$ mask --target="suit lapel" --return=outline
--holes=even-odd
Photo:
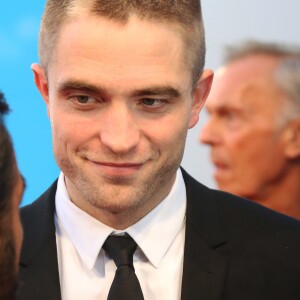
[[[184,260],[182,287],[182,300],[194,300],[198,299],[213,300],[221,299],[222,292],[227,268],[227,261],[223,256],[218,253],[217,249],[219,249],[226,243],[224,234],[218,216],[218,210],[215,204],[211,191],[197,182],[183,170],[182,170],[186,186],[187,196],[187,205],[186,230]]]
[[[221,298],[227,266],[227,260],[215,250],[222,248],[225,243],[225,239],[222,229],[222,224],[219,224],[218,211],[213,198],[211,191],[197,182],[182,169],[186,186],[187,196],[187,206],[186,229],[183,274],[181,300],[194,300],[199,299],[212,300],[216,300]],[[17,299],[20,300],[61,300],[58,266],[54,218],[55,206],[56,181],[36,202],[22,209],[22,221],[25,234],[23,244],[20,263],[20,281]]]
[[[17,300],[41,300],[57,300],[61,299],[58,267],[54,219],[55,207],[55,195],[57,182],[55,182],[37,201],[30,205],[22,208],[21,213],[22,220],[24,231],[24,238],[20,262],[20,279]]]

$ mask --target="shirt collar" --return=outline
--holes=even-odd
[[[180,169],[178,169],[175,182],[168,196],[154,209],[142,219],[125,230],[135,241],[151,263],[158,268],[165,254],[181,228],[184,224],[186,208],[186,196],[184,180]],[[57,221],[60,228],[59,234],[66,234],[75,247],[83,262],[89,270],[93,268],[103,244],[108,236],[116,230],[105,225],[80,209],[71,201],[65,185],[63,172],[61,173],[58,180],[56,196],[56,207]]]
[[[153,265],[158,268],[163,258],[182,226],[184,225],[186,209],[186,194],[184,182],[180,168],[177,172],[176,180],[169,194],[158,206],[138,222],[129,227],[126,231],[136,242],[146,256]]]
[[[67,191],[64,179],[64,174],[61,173],[58,180],[55,203],[56,207],[57,221],[60,228],[59,234],[66,235],[68,239],[72,242],[83,262],[89,270],[93,268],[102,246],[106,239],[111,233],[112,229],[91,216],[76,206],[71,200]]]

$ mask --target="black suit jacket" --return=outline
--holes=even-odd
[[[248,201],[223,192],[212,190],[200,184],[183,171],[187,194],[186,232],[182,286],[182,300],[215,300],[219,299],[238,300],[258,300],[263,299],[300,300],[300,222]],[[54,220],[56,181],[39,199],[32,204],[23,208],[21,213],[24,230],[24,240],[20,265],[20,281],[18,293],[18,300],[61,300],[58,267]]]

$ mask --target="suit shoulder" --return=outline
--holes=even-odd
[[[194,179],[185,172],[183,172],[185,180],[186,186],[189,205],[192,206],[192,210],[199,212],[200,217],[206,218],[203,212],[209,212],[209,215],[215,217],[223,228],[229,232],[235,232],[235,234],[243,234],[253,232],[253,235],[268,234],[281,231],[293,231],[299,234],[299,241],[300,239],[300,221],[282,214],[274,211],[250,200],[242,198],[232,194],[221,191],[208,188]]]
[[[27,222],[29,227],[30,226],[31,226],[33,222],[38,221],[37,222],[46,217],[46,216],[53,215],[55,208],[55,196],[57,184],[56,180],[42,195],[33,202],[23,207],[21,207],[20,212],[22,223],[26,230]]]
[[[210,189],[213,198],[217,205],[220,212],[222,212],[223,218],[230,219],[234,220],[240,224],[246,224],[244,223],[252,224],[257,226],[262,225],[265,227],[270,226],[284,229],[293,228],[300,231],[300,221],[288,216],[275,211],[253,201],[248,199],[242,198],[232,194],[216,190]]]
[[[36,208],[34,207],[39,207],[44,200],[44,199],[55,196],[57,185],[57,180],[52,183],[52,184],[47,190],[31,203],[24,206],[20,208],[21,213],[29,211],[32,209]]]

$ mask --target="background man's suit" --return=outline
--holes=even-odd
[[[209,300],[226,299],[235,300],[284,299],[293,300],[300,299],[300,222],[281,215],[251,202],[222,192],[210,190],[196,181],[183,170],[187,194],[187,207],[184,264],[182,288],[182,300]],[[61,300],[57,257],[54,219],[56,182],[36,202],[22,209],[22,218],[24,229],[24,240],[20,266],[20,284],[18,294],[18,300]]]

